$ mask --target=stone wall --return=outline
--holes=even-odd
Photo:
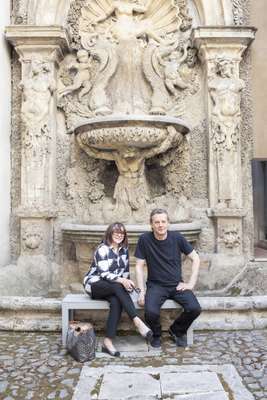
[[[1,250],[0,255],[0,266],[6,265],[10,259],[9,226],[10,210],[11,206],[10,201],[10,179],[11,175],[10,168],[10,123],[11,101],[11,76],[10,49],[2,34],[0,40],[1,75],[0,90],[1,96],[0,119],[1,142],[0,149],[0,158],[1,162],[0,175],[0,189],[1,197],[0,218],[1,222],[0,227],[0,246]],[[6,0],[3,4],[0,16],[0,29],[2,32],[10,20],[10,1]]]
[[[252,84],[253,106],[253,131],[255,136],[254,153],[254,158],[260,158],[267,159],[267,114],[266,116],[267,100],[266,96],[267,88],[267,44],[266,40],[267,32],[267,24],[266,1],[264,0],[251,1],[251,24],[256,26],[258,30],[255,42],[252,49]]]

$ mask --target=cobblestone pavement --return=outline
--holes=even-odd
[[[0,400],[31,400],[45,399],[57,400],[62,399],[71,400],[76,385],[83,365],[73,360],[61,347],[61,335],[53,333],[36,333],[0,332]],[[134,357],[125,357],[121,359],[97,357],[93,362],[85,364],[94,367],[100,367],[109,364],[122,364],[132,366],[153,366],[198,364],[233,364],[242,378],[245,386],[258,399],[267,400],[267,330],[263,331],[213,332],[196,333],[194,346],[188,350],[176,348],[167,335],[163,336],[163,345],[161,354],[156,354],[152,356]]]

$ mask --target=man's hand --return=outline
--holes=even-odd
[[[144,291],[141,291],[139,294],[137,302],[140,307],[143,307],[145,303],[145,295]]]
[[[193,290],[193,285],[189,283],[180,282],[177,286],[176,289],[178,291]]]
[[[117,281],[118,282],[122,284],[127,291],[131,292],[135,286],[134,282],[132,280],[125,278],[118,278]]]
[[[198,273],[199,269],[200,261],[199,257],[195,250],[194,250],[189,254],[187,256],[192,262],[192,273],[188,283],[181,282],[177,285],[176,290],[178,291],[193,290],[197,281]]]

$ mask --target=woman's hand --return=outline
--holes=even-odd
[[[117,279],[117,282],[121,283],[127,291],[131,292],[135,286],[134,282],[132,280],[125,278],[121,278],[121,277]]]

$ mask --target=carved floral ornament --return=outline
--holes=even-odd
[[[44,238],[43,232],[42,231],[39,227],[35,225],[31,225],[24,229],[22,233],[22,239],[24,247],[29,249],[32,250],[39,248]]]
[[[227,228],[222,228],[220,238],[219,236],[219,241],[223,243],[224,243],[225,247],[231,249],[240,246],[241,242],[240,232],[238,228],[234,227],[231,227]]]

